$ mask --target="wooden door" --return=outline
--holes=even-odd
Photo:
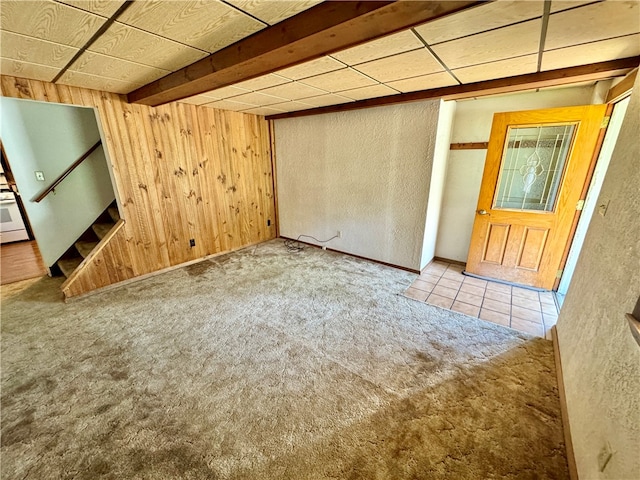
[[[587,177],[606,109],[605,105],[583,106],[519,112],[498,113],[494,116],[466,268],[468,273],[551,290],[568,240],[580,197]]]

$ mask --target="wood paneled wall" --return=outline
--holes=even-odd
[[[116,94],[6,76],[2,76],[0,83],[3,96],[92,107],[97,109],[114,177],[116,192],[124,225],[112,239],[114,249],[107,248],[104,255],[96,256],[96,268],[86,268],[76,288],[67,292],[69,296],[222,252],[276,238],[273,180],[268,124],[263,117],[191,105],[174,103],[154,108],[126,103],[124,97]],[[195,239],[195,247],[190,247],[189,239]]]

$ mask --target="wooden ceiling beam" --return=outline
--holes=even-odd
[[[175,72],[148,84],[128,94],[129,102],[155,106],[185,98],[267,74],[308,61],[454,13],[482,4],[487,1],[442,1],[331,1],[323,2],[288,19],[254,34]]]
[[[601,80],[617,76],[622,76],[640,64],[640,56],[632,57],[567,68],[472,83],[392,95],[336,105],[329,106],[267,116],[268,120],[298,117],[328,113],[345,111],[431,99],[457,100],[490,95],[495,95],[535,89],[566,85],[576,83]]]

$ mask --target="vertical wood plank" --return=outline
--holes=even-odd
[[[229,251],[275,237],[271,148],[267,121],[263,117],[178,103],[153,108],[142,105],[128,105],[123,97],[116,94],[0,75],[0,88],[4,96],[96,108],[101,126],[119,200],[120,214],[125,223],[64,290],[65,296],[72,296],[210,255]],[[189,247],[189,238],[196,238],[196,247]],[[272,219],[272,228],[265,227],[267,218]]]

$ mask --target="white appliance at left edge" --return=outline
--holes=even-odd
[[[17,202],[16,195],[10,188],[7,182],[4,172],[0,165],[0,243],[5,243],[23,240],[28,240],[29,236],[27,231]]]

